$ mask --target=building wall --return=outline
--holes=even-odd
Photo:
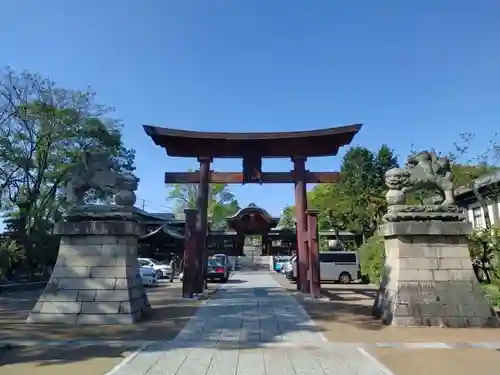
[[[480,229],[485,227],[485,213],[483,209],[477,201],[472,203],[468,204],[466,208],[467,212],[467,217],[468,221],[472,224],[474,229]],[[493,197],[492,196],[488,197],[488,211],[490,219],[492,224],[496,225],[500,225],[500,196],[497,195]]]

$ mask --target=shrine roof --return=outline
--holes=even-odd
[[[178,157],[196,157],[201,156],[223,158],[239,158],[256,151],[263,157],[318,156],[325,156],[336,155],[340,147],[348,145],[361,128],[361,124],[306,131],[245,133],[238,132],[232,133],[190,131],[186,130],[167,128],[143,125],[145,132],[151,137],[155,144],[164,148],[169,156]]]
[[[252,232],[256,231],[258,226],[261,230],[265,227],[267,231],[277,226],[279,222],[280,218],[273,217],[265,210],[257,206],[253,202],[247,207],[240,209],[237,213],[230,217],[226,218],[226,220],[230,228],[240,231],[242,230],[250,234]]]

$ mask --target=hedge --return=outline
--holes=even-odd
[[[384,241],[382,237],[378,235],[374,235],[367,240],[358,250],[362,279],[368,283],[379,284],[381,277],[384,264],[384,257],[385,253],[384,246]]]

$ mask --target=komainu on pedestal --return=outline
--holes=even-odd
[[[383,278],[373,308],[373,315],[389,325],[398,326],[475,327],[499,327],[499,319],[487,301],[473,269],[468,247],[468,236],[472,230],[470,224],[466,222],[464,213],[456,204],[454,197],[453,180],[449,160],[445,158],[440,158],[433,152],[424,151],[409,157],[404,168],[395,168],[388,171],[385,176],[389,190],[386,195],[388,211],[379,230],[385,241],[385,261]],[[428,188],[440,192],[441,198],[437,204],[423,205],[406,205],[406,194],[418,188]]]
[[[117,173],[114,165],[106,154],[85,154],[84,160],[72,169],[70,182],[67,187],[67,201],[73,205],[64,222],[56,224],[56,231],[61,237],[57,260],[47,286],[27,319],[28,323],[89,324],[131,324],[139,320],[150,307],[148,299],[141,281],[137,259],[137,240],[143,230],[138,221],[137,209],[133,207],[138,180],[134,175]],[[104,191],[114,194],[115,205],[87,205],[84,200],[85,194],[91,189]]]

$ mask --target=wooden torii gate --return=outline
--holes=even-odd
[[[293,183],[295,187],[295,199],[297,230],[297,290],[304,293],[310,293],[315,297],[319,296],[320,288],[318,251],[317,214],[307,208],[306,183],[333,183],[339,180],[339,172],[309,172],[305,166],[307,157],[331,156],[337,154],[340,147],[350,144],[353,138],[361,128],[361,124],[308,131],[252,133],[223,133],[190,131],[144,125],[144,130],[151,137],[155,144],[164,148],[170,157],[196,157],[200,164],[199,170],[191,172],[165,172],[165,184],[178,183],[199,184],[197,204],[197,210],[186,210],[186,241],[185,248],[183,296],[190,297],[195,293],[201,293],[205,285],[207,222],[209,183],[234,184],[259,183]],[[216,172],[209,169],[214,158],[242,158],[242,172]],[[293,170],[286,172],[262,172],[262,158],[290,158],[293,163]]]

